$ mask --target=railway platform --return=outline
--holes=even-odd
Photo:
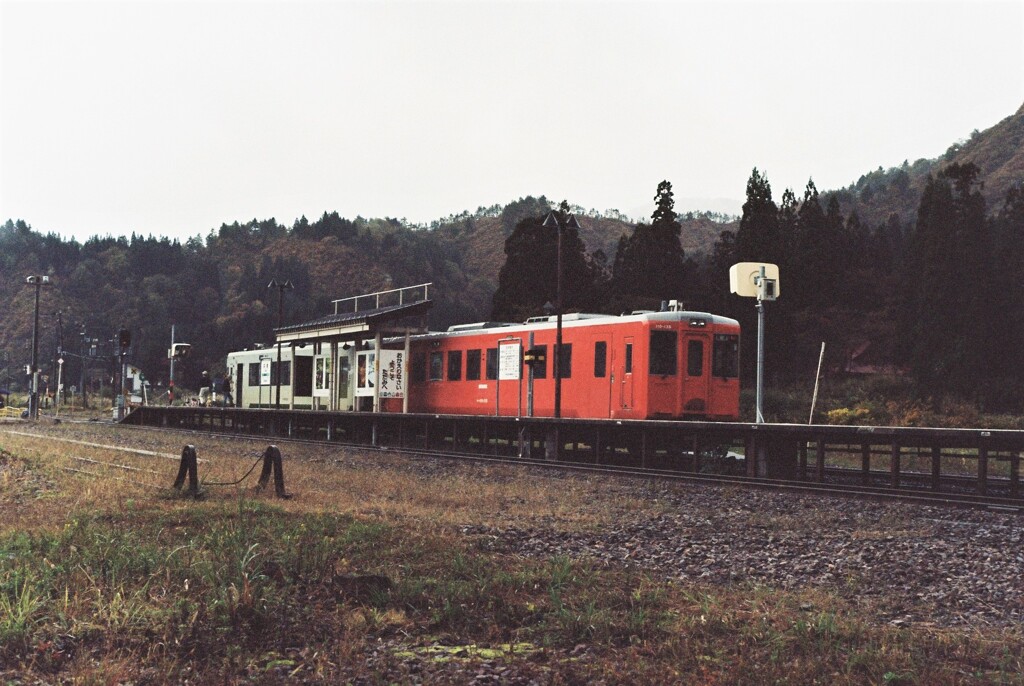
[[[903,427],[874,427],[718,422],[601,420],[522,417],[189,407],[147,406],[133,409],[123,420],[125,424],[221,433],[300,439],[374,448],[537,459],[695,473],[728,473],[752,479],[826,483],[830,481],[911,491],[971,493],[1024,505],[1020,487],[1020,461],[1024,448],[1024,431]]]

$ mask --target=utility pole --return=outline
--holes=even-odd
[[[580,226],[574,215],[570,213],[565,223],[559,220],[554,211],[550,211],[542,225],[547,228],[553,228],[557,231],[556,254],[556,339],[553,358],[554,396],[554,418],[561,419],[562,363],[563,337],[562,339],[562,323],[564,307],[563,296],[563,265],[562,246],[564,229],[569,228],[579,230]],[[548,459],[558,460],[562,449],[560,438],[560,426],[556,423],[550,436]]]
[[[125,416],[125,412],[129,396],[126,392],[126,381],[127,373],[126,356],[131,344],[131,333],[129,329],[122,327],[119,331],[117,340],[119,351],[118,359],[119,363],[119,393],[117,397],[116,417],[118,421],[122,420]]]
[[[31,365],[29,370],[31,377],[31,384],[29,410],[29,417],[33,420],[38,420],[39,400],[38,337],[39,321],[39,304],[41,287],[50,283],[49,276],[43,275],[31,275],[26,278],[26,283],[35,287],[34,318],[32,340],[32,352]]]
[[[268,288],[277,288],[279,292],[277,327],[279,330],[282,326],[283,312],[283,295],[285,290],[290,290],[294,288],[293,284],[288,279],[281,283],[274,279],[268,284]],[[282,366],[282,356],[280,339],[277,340],[277,361],[275,409],[280,411],[280,401]],[[379,347],[376,359],[379,361]]]
[[[86,361],[85,348],[87,340],[86,335],[86,326],[84,322],[81,324],[80,337],[80,374],[79,387],[81,395],[82,405],[82,410],[87,409],[87,396],[85,384],[86,376]]]
[[[555,383],[554,396],[554,417],[560,419],[561,415],[562,345],[562,320],[564,308],[563,297],[563,270],[562,241],[564,230],[568,228],[579,230],[580,225],[574,215],[570,214],[565,222],[560,222],[552,210],[545,219],[543,226],[547,228],[553,228],[557,229],[556,261],[556,340],[553,358],[553,375]]]

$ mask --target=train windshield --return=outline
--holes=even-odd
[[[650,341],[649,371],[651,375],[675,375],[677,371],[677,333],[673,331],[651,331]]]
[[[724,378],[735,378],[739,376],[739,337],[735,335],[715,334],[713,353],[713,376]]]

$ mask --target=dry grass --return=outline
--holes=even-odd
[[[395,522],[410,518],[432,525],[529,523],[534,520],[571,529],[585,529],[614,522],[617,510],[595,507],[604,488],[596,481],[529,475],[521,468],[498,466],[466,468],[457,464],[397,456],[359,449],[296,443],[281,443],[287,489],[302,494],[301,498],[279,503],[285,511],[293,513],[343,513]],[[123,444],[124,439],[112,440],[111,426],[42,424],[31,427],[18,425],[5,434],[0,424],[0,446],[30,460],[36,460],[56,470],[78,469],[99,475],[96,479],[63,478],[61,489],[37,504],[40,511],[59,515],[50,500],[57,497],[70,509],[102,507],[129,498],[150,497],[173,484],[182,447],[187,443],[197,444],[201,482],[236,482],[260,459],[269,441],[246,438],[229,439],[198,435],[183,435],[143,429],[118,429],[129,441],[123,449],[93,447],[81,443]],[[203,487],[207,500],[234,499],[244,490],[254,487],[260,467],[239,487]],[[141,455],[131,450],[148,450],[161,456]],[[8,522],[0,522],[0,533],[8,527]],[[82,457],[102,464],[82,462]],[[129,467],[131,471],[106,465]]]
[[[1016,632],[963,632],[878,626],[836,596],[821,590],[790,592],[748,585],[725,588],[658,580],[638,571],[598,567],[561,557],[535,561],[486,553],[458,533],[458,525],[509,525],[573,531],[613,526],[625,513],[656,516],[664,507],[656,502],[616,496],[614,480],[553,477],[516,468],[464,466],[318,445],[283,444],[287,488],[301,497],[286,501],[250,493],[255,473],[240,487],[207,487],[201,501],[168,495],[183,443],[197,443],[203,481],[233,481],[244,475],[266,448],[266,441],[222,439],[107,426],[21,423],[0,427],[0,678],[91,683],[407,682],[470,683],[483,663],[502,666],[503,680],[549,683],[1021,683],[1022,638]],[[390,581],[354,587],[346,575],[368,575]],[[122,445],[103,449],[82,442]],[[65,469],[90,470],[91,478]]]

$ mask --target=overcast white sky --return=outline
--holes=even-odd
[[[0,219],[23,218],[36,230],[77,237],[138,233],[181,238],[205,234],[225,222],[274,217],[284,224],[334,210],[348,218],[388,216],[422,222],[531,194],[591,207],[649,216],[658,181],[672,181],[679,209],[703,208],[738,212],[752,167],[766,171],[777,200],[786,186],[800,191],[812,175],[820,190],[842,187],[875,168],[942,154],[950,144],[1013,114],[1024,101],[1024,2],[264,2],[0,2]]]

